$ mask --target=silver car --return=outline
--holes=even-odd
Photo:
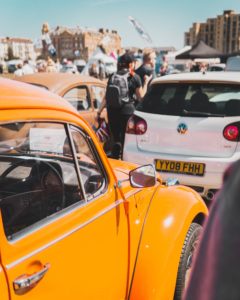
[[[154,163],[157,171],[161,172],[164,180],[170,177],[176,177],[180,183],[190,186],[208,199],[212,199],[215,192],[221,187],[222,175],[227,166],[240,158],[240,73],[236,72],[197,72],[169,75],[153,80],[148,92],[129,121],[127,125],[123,159],[138,163]]]

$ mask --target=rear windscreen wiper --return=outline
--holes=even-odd
[[[182,113],[183,116],[188,116],[203,117],[223,117],[226,115],[221,114],[217,114],[205,112],[191,111],[183,110]]]

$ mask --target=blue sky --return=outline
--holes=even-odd
[[[135,46],[143,48],[149,45],[142,39],[128,20],[128,16],[132,16],[140,22],[151,37],[153,41],[153,46],[173,46],[177,49],[183,48],[184,38],[184,33],[191,27],[193,22],[205,22],[207,18],[215,17],[222,14],[224,9],[232,9],[240,13],[240,0],[200,0],[202,1],[191,0],[91,0],[0,0],[1,7],[0,28],[0,37],[20,37],[36,39],[41,35],[41,24],[47,21],[51,28],[61,25],[71,27],[77,26],[97,29],[101,28],[105,28],[117,30],[122,38],[122,46]]]

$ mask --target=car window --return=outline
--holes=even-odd
[[[74,145],[79,167],[81,178],[81,180],[87,199],[90,200],[94,198],[104,191],[106,184],[107,180],[100,162],[97,157],[96,152],[90,142],[86,135],[78,129],[74,127],[71,127],[71,133],[73,140]]]
[[[105,88],[100,86],[96,86],[92,85],[92,90],[93,98],[94,108],[99,108],[102,101],[105,95],[105,90],[106,90]]]
[[[63,97],[68,101],[69,101],[71,105],[77,109],[79,111],[86,111],[91,109],[91,103],[89,94],[88,90],[86,86],[77,86],[79,87],[75,87],[66,92]]]
[[[141,103],[137,106],[137,110],[154,114],[173,115],[185,115],[190,112],[189,116],[194,117],[198,117],[200,112],[205,117],[211,116],[215,117],[222,116],[236,116],[240,115],[240,86],[232,84],[206,83],[188,83],[185,82],[181,83],[175,83],[153,84]]]
[[[238,56],[233,56],[235,57],[230,57],[227,59],[226,66],[225,70],[228,71],[240,71],[240,57]]]
[[[224,71],[224,67],[218,66],[211,66],[210,68],[209,66],[209,71]]]
[[[79,184],[76,166],[68,136],[66,126],[56,123],[35,123],[14,123],[0,126],[0,206],[5,233],[8,239],[12,239],[17,235],[25,232],[34,226],[46,222],[50,219],[59,215],[60,212],[76,203],[84,203],[84,197]]]

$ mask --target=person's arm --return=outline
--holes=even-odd
[[[105,91],[105,96],[103,98],[99,108],[98,109],[96,119],[98,120],[101,116],[101,114],[103,110],[106,106],[106,93]],[[108,78],[107,87],[108,87],[110,81],[112,76],[110,76],[109,80]]]
[[[136,87],[135,93],[137,97],[137,100],[140,101],[141,101],[142,97],[143,98],[147,91],[149,81],[152,79],[152,75],[150,76],[145,75],[144,77],[144,81],[143,86],[141,86],[137,88]]]
[[[104,95],[104,98],[103,98],[99,108],[98,109],[96,119],[98,120],[101,116],[101,114],[103,110],[106,106],[106,98]]]

